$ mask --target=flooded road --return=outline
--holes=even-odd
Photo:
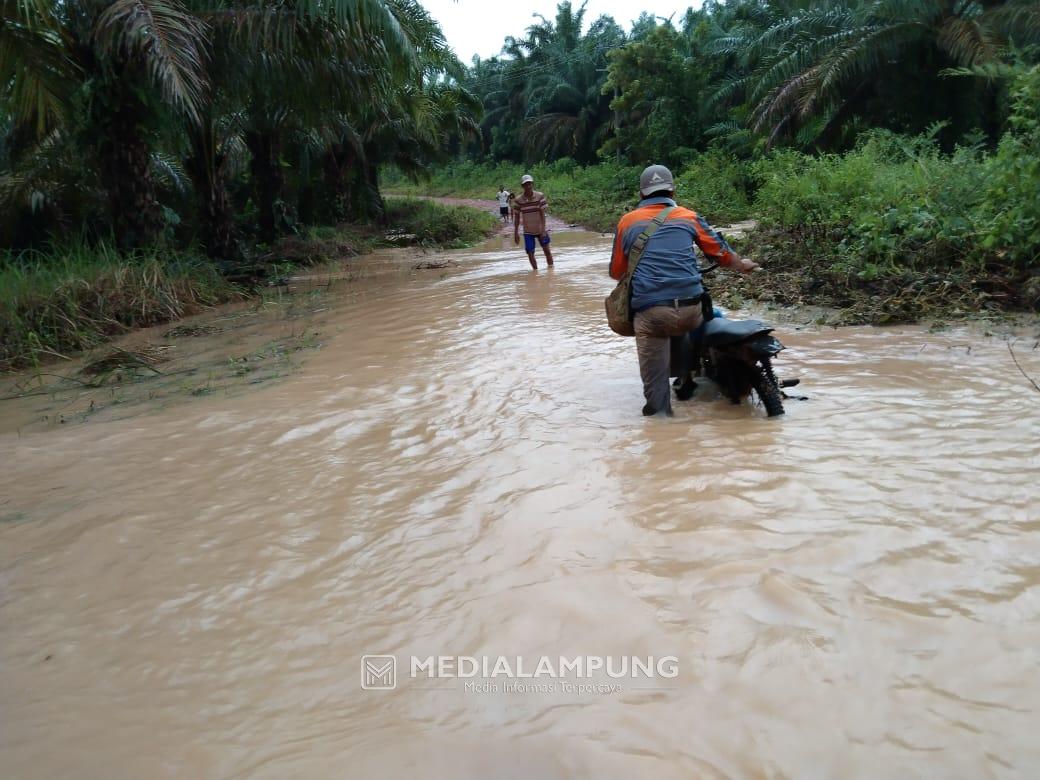
[[[0,438],[0,766],[4,777],[711,778],[1035,777],[1040,770],[1040,650],[1040,399],[1015,369],[1003,341],[959,331],[781,328],[780,374],[801,376],[807,401],[789,401],[786,417],[768,421],[761,409],[705,399],[675,404],[675,419],[645,419],[633,341],[612,336],[602,320],[608,240],[586,234],[554,238],[557,268],[531,272],[522,253],[505,245],[454,254],[458,267],[410,275],[356,297],[343,288],[322,322],[323,342],[295,373],[236,397],[209,395],[153,412]],[[622,686],[607,692],[508,690],[509,679],[410,676],[412,655],[519,659],[533,667],[540,657],[677,658],[677,676],[594,680]],[[394,690],[362,690],[364,654],[394,654],[399,667]],[[1028,374],[1040,375],[1039,352],[1021,340],[1015,351]]]

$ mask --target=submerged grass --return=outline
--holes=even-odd
[[[240,295],[236,287],[222,278],[213,265],[200,258],[183,254],[172,255],[156,250],[126,255],[105,244],[94,247],[79,245],[56,247],[50,251],[0,255],[0,371],[37,364],[48,357],[60,357],[98,345],[112,336],[132,329],[174,320],[220,302],[231,300]]]

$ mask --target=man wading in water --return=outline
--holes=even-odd
[[[549,247],[550,237],[546,226],[545,213],[547,206],[547,200],[544,194],[534,189],[532,176],[524,175],[521,180],[523,192],[514,202],[514,242],[519,245],[519,226],[523,221],[525,248],[531,267],[537,270],[538,266],[535,257],[535,246],[536,240],[541,244],[548,268],[555,264]]]

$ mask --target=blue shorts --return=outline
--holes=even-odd
[[[540,237],[536,234],[528,234],[524,233],[524,239],[525,249],[527,253],[533,253],[536,245],[536,241]],[[540,242],[543,247],[550,244],[550,237],[548,232],[546,232]]]

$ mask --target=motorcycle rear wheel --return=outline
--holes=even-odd
[[[779,416],[785,413],[782,401],[782,394],[767,358],[763,358],[753,381],[752,386],[762,403],[769,417]]]

